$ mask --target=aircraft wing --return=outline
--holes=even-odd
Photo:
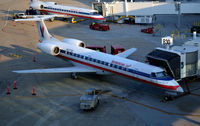
[[[69,67],[57,68],[43,69],[39,69],[25,70],[21,70],[13,71],[11,72],[20,73],[79,73],[86,72],[84,73],[91,72],[96,72],[96,70],[94,69],[92,69],[80,67],[73,66],[75,67]]]
[[[136,48],[131,48],[123,52],[116,55],[116,56],[123,57],[125,58],[129,56],[137,50]]]

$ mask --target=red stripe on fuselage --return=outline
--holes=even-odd
[[[93,19],[100,20],[107,20],[104,18],[98,18],[86,16],[78,15],[66,13],[58,12],[46,10],[41,10],[39,11],[45,12],[54,13],[63,15],[67,15],[80,17]]]
[[[137,80],[147,83],[148,83],[155,86],[166,89],[171,90],[177,91],[176,90],[177,88],[181,86],[177,85],[179,86],[170,86],[159,84],[149,81],[138,78],[128,75],[118,72],[108,69],[98,66],[91,64],[81,61],[68,57],[60,55],[58,55],[58,57],[74,61],[75,62],[85,65],[95,68],[105,71],[106,71],[117,74],[123,76],[131,78]]]

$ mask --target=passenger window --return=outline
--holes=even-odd
[[[105,65],[108,66],[110,64],[106,62],[105,61]]]
[[[82,55],[79,57],[83,59],[85,57]]]
[[[118,65],[114,65],[114,68],[118,68]]]
[[[65,53],[65,51],[63,50],[59,51],[62,53]]]
[[[126,68],[124,67],[122,67],[122,70],[126,71]]]

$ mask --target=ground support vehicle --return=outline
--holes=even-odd
[[[86,48],[91,49],[97,51],[103,52],[106,53],[106,46],[97,46],[89,45],[87,46],[86,47]]]
[[[89,110],[94,109],[99,105],[100,95],[100,90],[96,90],[95,88],[90,88],[86,90],[84,96],[83,94],[80,98],[80,109],[83,110]]]
[[[14,18],[12,19],[23,19],[28,17],[24,14],[26,13],[14,13],[12,17]]]
[[[153,27],[145,29],[141,29],[141,32],[148,33],[148,34],[152,34],[154,31],[153,32]]]
[[[110,30],[110,28],[108,24],[106,24],[94,23],[93,25],[93,23],[89,25],[90,29],[102,31],[106,31]]]
[[[111,45],[111,54],[115,55],[119,53],[124,52],[126,50],[120,45]]]

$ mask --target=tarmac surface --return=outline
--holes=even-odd
[[[78,74],[78,79],[71,79],[70,74],[17,74],[11,71],[16,70],[42,68],[50,68],[71,66],[71,64],[55,57],[44,54],[36,47],[39,39],[36,26],[30,22],[18,22],[14,24],[10,16],[13,12],[21,12],[28,8],[29,5],[27,0],[0,0],[0,72],[0,126],[20,126],[24,125],[37,126],[60,126],[64,125],[71,126],[86,125],[90,126],[94,125],[99,126],[105,125],[126,126],[177,126],[196,126],[200,125],[200,88],[199,79],[189,83],[191,94],[176,99],[165,103],[161,101],[164,96],[163,90],[147,84],[116,75],[107,76],[103,76],[92,74]],[[46,21],[49,32],[59,39],[68,38],[74,38],[79,39],[90,45],[106,45],[108,54],[110,51],[110,45],[119,44],[127,49],[133,47],[139,49],[128,58],[137,60],[137,55],[140,62],[145,62],[145,55],[156,47],[161,46],[161,36],[141,33],[140,30],[150,26],[140,25],[116,24],[110,23],[111,30],[105,32],[89,30],[89,21],[81,22],[77,24],[73,24],[63,21],[57,20],[53,22]],[[110,90],[110,93],[102,94],[100,104],[95,111],[81,111],[79,108],[79,99],[86,89],[92,87],[100,89]],[[92,3],[88,0],[83,1],[79,0],[55,0],[59,3],[89,8]],[[176,37],[174,44],[179,45],[190,38]],[[169,34],[174,27],[163,27],[167,29]],[[7,96],[7,87],[8,83],[11,94]],[[32,96],[33,87],[36,91],[36,96]],[[15,80],[18,89],[13,90]],[[33,62],[34,55],[36,58],[36,62]],[[181,85],[186,91],[185,84]]]

